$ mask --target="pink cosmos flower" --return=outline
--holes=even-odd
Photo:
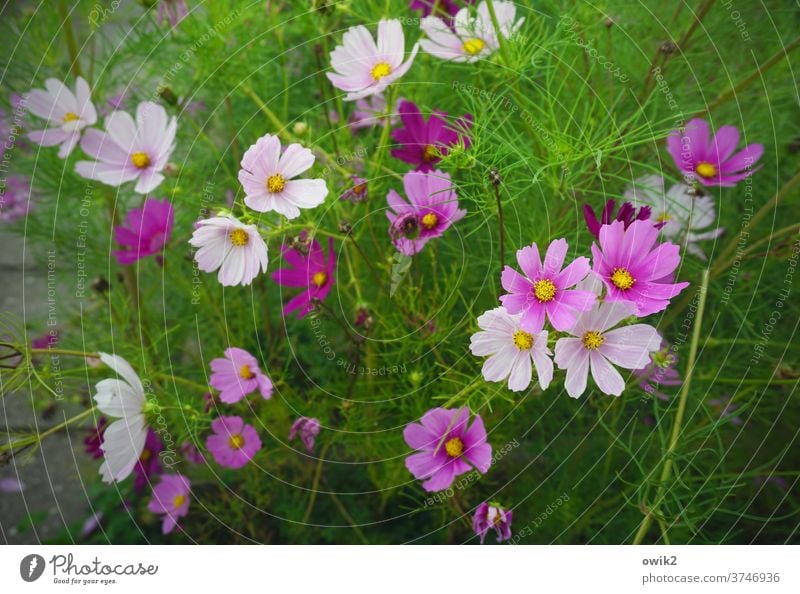
[[[287,301],[282,312],[286,316],[298,309],[298,318],[302,318],[313,309],[313,300],[323,301],[327,296],[335,281],[335,256],[333,239],[329,238],[327,259],[319,242],[315,239],[309,243],[306,253],[286,245],[282,246],[282,255],[291,268],[279,269],[272,273],[272,278],[277,284],[288,287],[302,287],[303,291]]]
[[[466,210],[458,209],[458,199],[449,174],[435,170],[427,173],[412,171],[405,174],[403,181],[405,192],[409,202],[405,201],[396,191],[390,190],[387,196],[387,201],[390,208],[386,213],[391,224],[389,232],[395,247],[402,253],[409,256],[419,253],[429,240],[440,237],[454,223],[466,216]]]
[[[352,175],[351,180],[353,185],[346,190],[340,197],[341,200],[351,201],[353,203],[358,203],[367,199],[368,195],[368,180],[355,175]]]
[[[599,238],[600,246],[592,245],[594,265],[593,272],[607,285],[606,301],[628,301],[634,305],[636,315],[641,317],[661,311],[666,308],[670,300],[688,286],[689,282],[671,283],[672,274],[680,262],[679,247],[667,241],[654,248],[659,232],[649,221],[634,221],[626,230],[622,221],[615,221],[608,225],[601,227]]]
[[[277,136],[266,134],[247,150],[242,159],[238,177],[245,191],[245,205],[258,212],[276,211],[289,219],[294,219],[300,215],[300,208],[314,208],[323,202],[329,192],[323,179],[292,179],[311,168],[316,158],[312,151],[296,143],[290,145],[282,152],[280,141]]]
[[[404,438],[409,447],[420,451],[407,457],[405,463],[409,471],[418,479],[425,479],[422,485],[425,490],[431,492],[448,488],[456,477],[470,470],[472,464],[482,475],[487,472],[492,462],[492,447],[487,442],[486,432],[480,415],[476,415],[471,427],[467,426],[470,415],[469,409],[465,407],[457,409],[434,408],[423,415],[419,423],[411,423],[403,430]]]
[[[577,258],[562,270],[568,247],[566,240],[562,238],[554,241],[549,245],[543,265],[540,259],[539,249],[536,243],[517,251],[517,261],[525,276],[506,265],[501,276],[502,287],[510,294],[500,296],[500,301],[511,315],[523,313],[520,323],[521,328],[527,332],[535,334],[541,331],[547,318],[556,330],[566,331],[574,324],[577,312],[588,310],[596,300],[596,296],[588,291],[570,288],[582,280],[590,271],[589,259],[585,257]]]
[[[9,223],[24,218],[28,213],[32,204],[32,196],[30,182],[28,178],[22,176],[12,175],[5,179],[5,183],[0,186],[0,221]]]
[[[503,306],[483,313],[477,320],[482,331],[472,334],[470,348],[473,355],[480,356],[489,356],[483,366],[482,373],[486,381],[499,382],[507,380],[509,389],[516,392],[524,390],[530,385],[532,378],[532,361],[542,390],[546,390],[552,380],[553,370],[552,353],[547,345],[548,332],[543,330],[537,334],[532,334],[520,328],[522,314],[510,315]]]
[[[477,508],[473,518],[473,529],[480,539],[482,545],[486,536],[491,529],[495,529],[497,542],[502,542],[511,538],[511,526],[513,518],[513,514],[512,510],[506,510],[496,503],[491,503],[484,501]]]
[[[398,119],[397,113],[392,113],[387,118],[386,109],[386,100],[382,93],[377,93],[369,97],[358,99],[355,104],[355,108],[352,113],[348,121],[348,126],[353,133],[359,129],[379,126],[394,125]]]
[[[148,510],[156,514],[163,515],[162,530],[163,535],[171,533],[177,525],[179,519],[186,516],[188,512],[191,483],[188,478],[180,474],[168,474],[162,476],[159,484],[154,487],[152,497],[148,505]]]
[[[152,478],[161,474],[162,468],[159,458],[159,454],[163,449],[163,445],[155,432],[150,428],[148,428],[144,447],[134,468],[134,491],[141,492],[149,484]]]
[[[571,336],[560,338],[555,345],[555,362],[560,369],[566,369],[565,386],[570,397],[579,398],[586,389],[589,370],[598,387],[603,393],[619,396],[625,387],[625,381],[614,366],[635,370],[643,368],[650,362],[650,354],[660,348],[661,338],[654,327],[644,324],[637,324],[611,329],[634,312],[633,306],[627,302],[605,302],[596,304],[592,309],[579,315],[574,325],[568,332]]]
[[[333,72],[325,73],[335,87],[347,92],[345,100],[352,101],[384,91],[390,84],[404,75],[410,67],[419,48],[419,43],[415,44],[408,59],[404,62],[405,54],[405,42],[400,20],[380,20],[378,25],[377,44],[364,25],[353,26],[343,35],[342,44],[336,47],[330,55]]]
[[[220,391],[219,397],[222,402],[230,404],[237,402],[258,389],[265,400],[271,399],[273,384],[266,374],[260,370],[257,359],[245,350],[235,347],[231,347],[225,350],[225,358],[217,358],[212,360],[210,364],[212,373],[209,382],[211,386]]]
[[[470,145],[470,140],[466,133],[472,125],[472,114],[467,114],[451,123],[447,121],[447,112],[434,110],[426,122],[418,107],[410,101],[401,101],[398,110],[403,127],[392,130],[392,138],[402,146],[390,150],[393,157],[416,166],[416,170],[426,172],[432,170],[448,152],[449,148],[461,142],[467,149]]]
[[[316,437],[319,433],[321,428],[321,424],[316,418],[300,417],[293,423],[288,436],[288,440],[292,442],[299,433],[301,440],[309,453],[313,452],[313,449]]]
[[[666,192],[663,177],[656,175],[649,175],[637,179],[625,189],[625,197],[637,204],[649,205],[654,215],[650,219],[659,223],[663,237],[685,246],[686,251],[705,261],[706,257],[698,242],[717,238],[725,232],[723,227],[712,227],[717,218],[714,199],[691,186],[683,183],[675,184]]]
[[[45,80],[45,90],[35,89],[29,92],[26,97],[27,109],[34,115],[47,120],[48,126],[45,130],[33,131],[27,135],[30,140],[44,147],[60,145],[58,156],[62,158],[68,157],[80,139],[82,131],[87,127],[95,124],[97,120],[97,112],[91,100],[91,92],[88,84],[82,77],[77,77],[75,92],[70,91],[63,83],[53,78]]]
[[[158,21],[162,22],[167,19],[174,30],[188,14],[188,8],[186,0],[160,0],[158,12]]]
[[[733,154],[739,142],[739,130],[733,126],[722,126],[711,141],[708,123],[704,120],[695,117],[687,123],[683,134],[678,130],[672,131],[667,138],[667,149],[679,170],[689,179],[698,181],[705,186],[733,186],[739,181],[755,173],[753,167],[763,154],[764,148],[762,144],[752,143],[738,153]]]
[[[154,255],[160,255],[165,245],[169,241],[174,221],[174,212],[169,200],[160,201],[152,198],[147,198],[142,207],[131,210],[127,215],[125,224],[114,228],[115,241],[126,248],[112,252],[120,265],[129,265],[143,258]]]
[[[246,465],[262,447],[261,440],[253,427],[244,423],[240,416],[221,416],[214,420],[211,425],[214,434],[208,437],[205,445],[218,464],[228,468],[237,469]]]
[[[136,179],[135,191],[144,194],[152,191],[164,180],[162,173],[175,146],[174,142],[177,129],[176,117],[169,118],[163,106],[148,101],[138,104],[135,121],[126,111],[114,111],[105,120],[106,133],[93,129],[88,130],[81,141],[81,149],[98,161],[79,161],[75,167],[77,173],[85,178],[96,180],[108,185],[117,186]]]
[[[419,42],[421,46],[427,53],[444,60],[459,62],[473,62],[487,57],[499,49],[499,41],[486,2],[480,2],[474,15],[467,6],[458,11],[452,24],[434,16],[428,16],[422,19],[421,28],[427,37]],[[521,26],[525,18],[516,19],[516,8],[515,3],[497,0],[493,4],[501,35],[505,38],[513,36]]]
[[[211,273],[219,269],[218,280],[223,286],[249,285],[260,272],[266,272],[268,261],[267,247],[256,226],[242,223],[231,216],[219,216],[199,221],[189,243],[198,249],[195,255],[195,259],[200,270]]]

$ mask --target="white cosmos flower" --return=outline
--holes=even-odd
[[[661,176],[652,174],[638,178],[625,189],[624,197],[635,206],[649,206],[652,212],[650,220],[665,223],[660,232],[665,238],[681,244],[685,241],[686,250],[702,260],[707,260],[703,250],[699,247],[698,242],[719,237],[724,231],[723,227],[709,228],[716,222],[716,213],[714,199],[707,195],[700,195],[689,185],[682,183],[675,184],[665,192],[665,182]]]
[[[552,353],[547,346],[548,331],[543,330],[535,335],[520,329],[520,321],[523,314],[512,315],[502,306],[483,313],[477,320],[481,330],[471,337],[470,350],[474,356],[489,356],[483,366],[482,371],[485,381],[500,382],[507,380],[509,389],[516,392],[526,389],[532,381],[532,362],[542,390],[547,389],[553,377]]]
[[[199,269],[205,272],[219,270],[218,279],[223,286],[249,285],[258,274],[266,271],[268,263],[267,247],[256,226],[244,224],[231,216],[225,215],[199,221],[189,243],[197,249],[195,257]]]
[[[459,62],[473,62],[487,57],[499,49],[499,43],[486,2],[482,2],[473,17],[468,6],[463,8],[455,15],[453,27],[440,18],[429,16],[422,19],[421,28],[427,37],[419,41],[421,47],[428,53],[444,60]],[[512,37],[521,26],[525,18],[516,19],[516,8],[514,2],[496,1],[494,7],[501,35],[505,38]]]
[[[101,448],[106,459],[99,469],[105,483],[124,480],[132,471],[143,451],[147,434],[147,427],[144,414],[145,397],[143,385],[130,364],[121,357],[100,352],[100,360],[122,377],[122,379],[104,379],[97,384],[94,399],[99,410],[106,415],[118,418],[104,431]]]

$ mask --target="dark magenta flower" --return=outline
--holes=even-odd
[[[288,440],[292,441],[299,435],[304,445],[310,454],[313,450],[316,436],[319,434],[321,427],[320,421],[314,418],[300,417],[293,424],[289,433]]]
[[[333,239],[329,238],[327,259],[319,242],[315,239],[311,241],[306,253],[286,245],[282,246],[282,256],[291,267],[278,270],[272,273],[272,278],[276,283],[288,287],[303,287],[303,291],[289,300],[285,305],[283,311],[285,316],[298,309],[298,318],[302,318],[310,312],[313,306],[312,300],[324,301],[334,283],[335,257]]]
[[[163,449],[163,445],[155,432],[150,427],[148,429],[144,447],[137,463],[134,467],[134,480],[133,485],[135,491],[140,492],[150,484],[152,478],[161,474],[163,470],[159,460],[159,454]]]
[[[468,114],[449,123],[446,112],[434,110],[426,122],[419,108],[413,103],[405,100],[400,102],[398,109],[403,127],[392,130],[392,138],[402,146],[391,150],[392,156],[405,162],[416,166],[416,170],[424,172],[431,171],[452,146],[461,141],[467,149],[471,145],[467,133],[472,124],[472,115]]]
[[[419,451],[408,456],[405,462],[407,469],[418,479],[425,479],[422,485],[427,492],[440,491],[449,487],[457,476],[469,471],[473,465],[482,475],[487,472],[492,462],[492,447],[487,442],[487,436],[481,416],[476,414],[472,425],[468,427],[470,412],[467,407],[456,409],[434,408],[423,415],[419,423],[410,423],[404,430],[403,435],[408,446]]]
[[[161,201],[151,198],[147,198],[142,207],[131,210],[128,214],[124,225],[115,227],[114,232],[115,240],[126,249],[114,251],[114,255],[120,265],[129,265],[143,258],[153,255],[160,255],[171,234],[174,221],[174,214],[172,206],[168,200]]]
[[[480,538],[481,545],[490,529],[495,529],[497,536],[497,542],[502,542],[511,538],[511,525],[513,517],[513,511],[505,509],[495,502],[483,502],[477,508],[473,518],[473,528],[475,532]]]
[[[626,230],[634,220],[648,220],[651,216],[651,209],[647,206],[642,206],[637,210],[630,202],[624,202],[615,216],[616,201],[610,198],[606,203],[603,209],[599,221],[591,206],[585,203],[583,208],[586,224],[589,231],[595,238],[599,239],[600,228],[604,225],[608,225],[615,220],[623,222]],[[655,228],[660,228],[665,224],[663,222],[655,224]]]
[[[103,457],[103,452],[101,448],[103,440],[103,434],[109,423],[106,417],[102,416],[99,418],[96,426],[89,429],[87,434],[83,440],[85,452],[93,459],[99,459]]]
[[[688,178],[697,180],[705,186],[733,186],[739,181],[749,176],[756,170],[752,168],[765,151],[763,145],[755,143],[747,146],[737,153],[733,154],[739,142],[739,130],[733,126],[722,126],[711,140],[708,122],[696,117],[687,123],[683,134],[678,130],[673,130],[667,138],[667,148],[679,170]]]
[[[438,16],[446,15],[452,17],[456,15],[463,5],[473,4],[474,0],[464,0],[460,3],[453,0],[411,0],[408,7],[412,10],[418,10],[422,11],[422,16],[426,17],[431,15]]]

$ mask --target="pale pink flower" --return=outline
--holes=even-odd
[[[199,221],[189,243],[198,249],[195,255],[195,259],[200,270],[211,273],[219,269],[218,280],[223,286],[249,285],[258,274],[266,271],[268,263],[267,247],[256,226],[244,224],[231,216],[219,216]]]
[[[152,191],[164,180],[162,173],[173,150],[177,126],[176,117],[169,118],[163,106],[148,101],[138,104],[135,121],[126,111],[114,111],[105,120],[106,133],[95,129],[88,130],[81,141],[81,149],[98,161],[79,161],[75,167],[77,173],[85,178],[96,180],[111,186],[119,186],[127,182],[136,180],[135,192],[145,194]]]
[[[405,54],[405,43],[404,34],[399,20],[380,20],[378,26],[377,43],[364,25],[353,26],[343,35],[342,44],[336,47],[330,54],[332,68],[335,72],[325,73],[335,87],[347,92],[345,100],[352,101],[384,91],[393,82],[401,77],[409,70],[419,48],[419,43],[415,44],[408,59],[404,62]]]
[[[314,208],[323,202],[329,192],[323,179],[292,179],[311,168],[316,158],[311,150],[296,143],[291,144],[282,151],[281,144],[277,136],[266,134],[247,150],[242,159],[238,177],[245,191],[245,204],[250,208],[259,212],[275,211],[289,219],[299,217],[301,208]]]
[[[26,97],[27,109],[33,114],[48,121],[48,126],[45,130],[33,131],[27,135],[30,140],[42,146],[60,146],[59,157],[66,158],[72,151],[80,139],[83,129],[96,123],[97,119],[97,112],[91,100],[91,92],[88,84],[82,77],[77,77],[75,92],[70,91],[63,83],[53,78],[47,79],[45,83],[46,90],[36,89],[30,91]]]
[[[547,345],[548,332],[544,330],[537,333],[530,333],[522,329],[520,325],[523,313],[512,315],[502,306],[483,313],[477,320],[481,330],[471,337],[470,350],[474,356],[489,356],[483,366],[482,371],[485,381],[498,382],[508,380],[509,389],[516,392],[524,390],[530,385],[532,378],[532,362],[542,390],[546,390],[552,380],[553,370],[552,353]]]
[[[555,362],[559,368],[566,370],[565,386],[569,395],[574,398],[580,397],[586,389],[589,371],[598,387],[603,393],[619,396],[625,388],[625,381],[614,366],[635,370],[645,368],[650,361],[650,354],[660,349],[661,338],[654,327],[644,324],[637,324],[611,329],[625,319],[634,315],[634,306],[628,302],[602,302],[579,315],[574,325],[568,332],[571,336],[560,338],[555,345]]]

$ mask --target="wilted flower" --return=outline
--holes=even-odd
[[[407,457],[405,463],[409,471],[418,479],[424,479],[422,486],[427,491],[438,491],[448,488],[456,477],[470,470],[472,464],[482,475],[487,472],[492,462],[492,447],[486,440],[486,432],[480,415],[476,415],[472,425],[468,427],[470,412],[468,408],[450,409],[436,408],[430,410],[423,415],[419,423],[410,423],[403,431],[404,438],[409,447],[420,451]]]
[[[285,245],[282,248],[282,255],[291,268],[279,269],[272,273],[272,278],[277,284],[288,287],[301,287],[302,291],[287,301],[283,309],[284,317],[298,309],[298,318],[302,318],[312,310],[314,301],[321,302],[326,298],[335,281],[335,257],[333,239],[329,237],[327,258],[317,239],[312,240],[305,252]]]
[[[45,130],[33,131],[27,135],[30,140],[42,146],[51,146],[60,145],[59,157],[64,158],[68,157],[80,139],[82,131],[87,127],[95,124],[97,120],[97,112],[91,100],[91,91],[88,84],[83,78],[77,76],[75,92],[70,91],[63,83],[54,78],[46,79],[45,84],[46,90],[36,89],[30,91],[26,97],[27,109],[33,114],[48,121],[48,126]]]
[[[502,542],[511,538],[511,527],[513,516],[512,510],[505,509],[495,502],[483,502],[477,508],[473,518],[473,528],[475,532],[480,538],[481,545],[490,529],[495,529],[497,537],[497,542]]]
[[[361,202],[367,199],[368,195],[368,180],[355,175],[352,175],[351,180],[353,185],[346,190],[340,197],[342,200],[346,200],[355,203]]]
[[[300,417],[293,423],[288,436],[289,441],[294,440],[298,434],[305,447],[310,454],[313,450],[316,436],[320,433],[321,424],[316,418]]]
[[[162,476],[159,484],[154,487],[151,500],[148,505],[148,510],[156,514],[163,515],[162,531],[165,535],[171,533],[176,526],[179,519],[186,516],[188,512],[191,483],[188,478],[180,474],[170,474]]]
[[[405,54],[405,42],[402,27],[398,19],[380,21],[378,25],[377,44],[365,26],[359,25],[351,28],[343,35],[342,44],[336,47],[330,55],[333,72],[325,73],[333,85],[347,93],[345,100],[352,101],[384,91],[390,84],[404,75],[410,67],[419,48],[419,43],[415,44],[408,59],[404,62]]]
[[[483,313],[477,320],[480,331],[472,335],[469,348],[474,356],[489,356],[482,368],[483,377],[487,381],[498,382],[508,380],[508,388],[513,391],[522,391],[530,385],[532,378],[532,362],[542,391],[547,389],[552,379],[553,371],[552,353],[547,345],[548,333],[544,330],[534,335],[520,328],[522,314],[510,315],[503,306]]]
[[[589,260],[585,257],[577,258],[567,266],[563,267],[568,248],[566,240],[562,238],[553,241],[548,247],[545,258],[542,264],[538,245],[534,243],[517,251],[517,261],[525,276],[507,265],[501,275],[502,286],[509,293],[500,297],[500,301],[510,314],[522,314],[520,325],[526,332],[535,334],[541,331],[547,318],[556,330],[563,331],[567,330],[574,324],[577,313],[589,309],[596,300],[596,296],[590,292],[571,288],[586,277],[590,270]]]
[[[740,416],[733,414],[740,407],[732,401],[732,395],[727,395],[719,398],[711,399],[707,401],[708,404],[721,420],[729,421],[732,425],[740,426],[744,424],[744,422]]]
[[[640,378],[639,387],[644,391],[662,400],[668,400],[670,396],[658,390],[661,385],[672,387],[682,385],[682,380],[680,374],[676,368],[678,357],[666,343],[662,341],[661,348],[651,354],[650,362],[647,366],[639,370],[634,370],[633,374]]]
[[[254,391],[258,390],[264,399],[270,399],[273,391],[273,384],[266,374],[260,370],[257,359],[245,350],[233,346],[225,350],[225,358],[217,358],[212,360],[210,364],[212,372],[209,382],[211,386],[220,391],[219,397],[222,402],[230,404],[235,403]]]
[[[696,180],[706,186],[732,186],[754,173],[753,167],[765,151],[763,145],[755,143],[749,145],[739,152],[733,155],[739,142],[739,130],[734,126],[722,126],[711,141],[708,123],[704,120],[695,117],[687,123],[683,134],[678,130],[673,130],[667,138],[667,148],[677,167],[689,179]]]

